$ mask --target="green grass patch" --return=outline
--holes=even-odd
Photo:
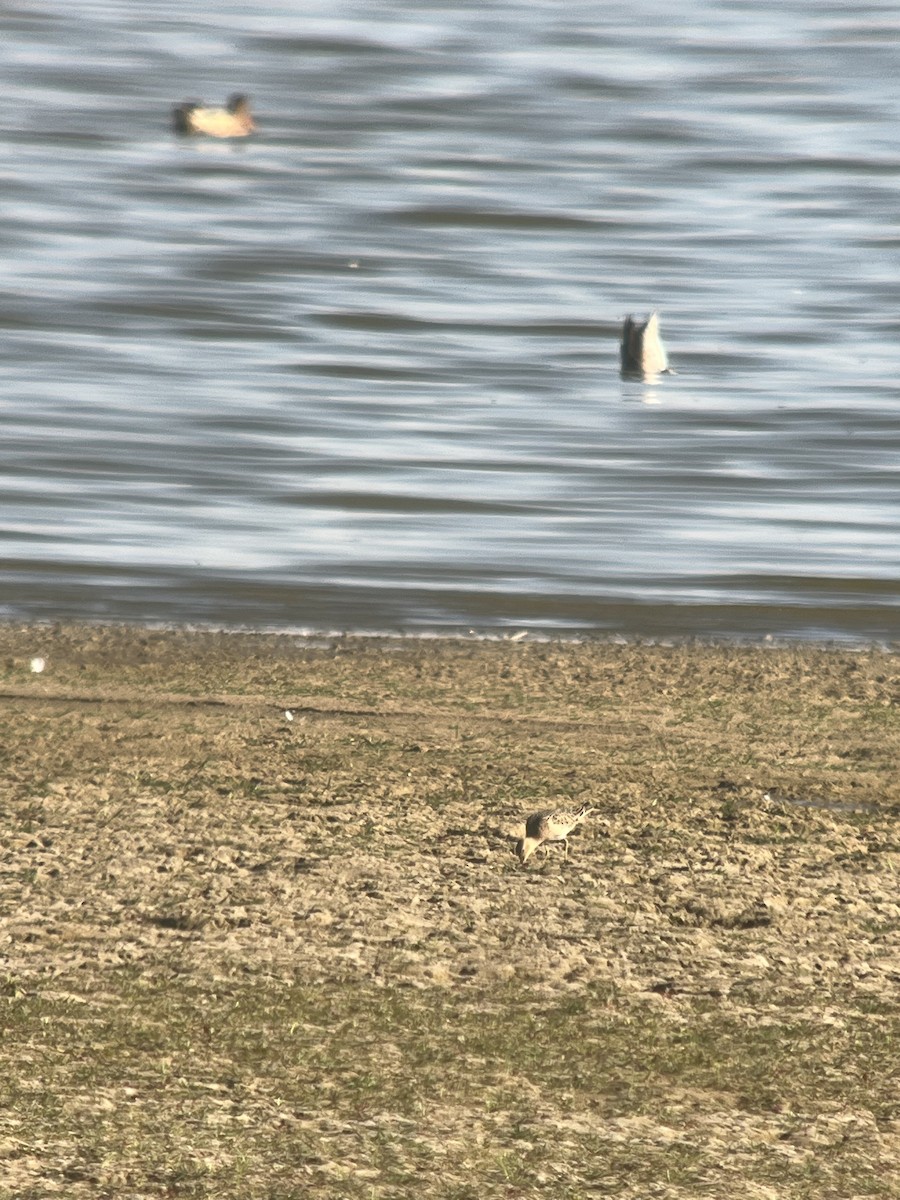
[[[728,1127],[759,1180],[781,1179],[794,1197],[853,1178],[860,1193],[861,1148],[837,1128],[824,1165],[778,1154],[779,1137],[788,1144],[820,1114],[849,1108],[888,1121],[897,1109],[894,1068],[900,1054],[896,1014],[827,1028],[785,1011],[760,1024],[706,1003],[693,1006],[686,1021],[671,1022],[655,1005],[619,1007],[613,989],[595,989],[560,1000],[542,1000],[511,985],[490,990],[376,987],[358,980],[320,985],[279,983],[262,977],[207,986],[120,972],[107,977],[102,994],[7,994],[1,998],[0,1112],[14,1119],[22,1143],[47,1148],[46,1180],[91,1181],[101,1189],[123,1181],[149,1195],[236,1196],[246,1187],[272,1195],[314,1194],[372,1195],[371,1189],[413,1187],[423,1196],[534,1195],[565,1174],[574,1196],[665,1182],[718,1195],[704,1184],[722,1163],[713,1135]],[[466,1170],[447,1160],[446,1146],[457,1146]],[[770,1139],[754,1139],[753,1130],[767,1127]]]

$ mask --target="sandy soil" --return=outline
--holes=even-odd
[[[897,816],[900,811],[900,659],[878,650],[847,652],[810,648],[532,644],[325,639],[315,645],[286,637],[98,629],[0,628],[4,768],[0,798],[0,970],[9,998],[106,995],[113,1006],[124,979],[202,989],[263,977],[273,987],[412,989],[420,1004],[503,1005],[512,994],[534,1014],[601,995],[620,1023],[693,1030],[723,1020],[760,1034],[789,1015],[827,1071],[847,1071],[848,1047],[835,1062],[815,1039],[864,1026],[896,1049],[900,946]],[[632,1154],[687,1138],[703,1161],[678,1178],[581,1177],[573,1160],[564,1178],[567,1195],[900,1195],[900,1112],[883,1064],[875,1084],[852,1074],[792,1098],[789,1056],[784,1076],[741,1088],[739,1067],[717,1090],[671,1079],[664,1105],[573,1106],[543,1091],[530,1102],[528,1121],[604,1146],[626,1145]],[[23,1123],[19,1092],[0,1121],[0,1176],[12,1194],[238,1195],[242,1190],[224,1168],[204,1183],[156,1185],[138,1174],[71,1174],[80,1151],[46,1115]],[[368,1149],[354,1159],[347,1147],[292,1175],[312,1195],[468,1195],[444,1163],[391,1183]],[[512,852],[528,811],[584,799],[599,810],[572,839],[568,863],[558,847],[542,848],[524,868]],[[484,1111],[446,1109],[429,1095],[427,1125],[435,1144],[473,1128],[487,1145],[506,1146]],[[513,1186],[483,1166],[478,1195],[564,1194],[550,1167]],[[36,1034],[28,1025],[28,1039],[7,1044],[7,1068],[22,1073]],[[273,1195],[293,1194],[282,1177],[259,1166],[254,1185]],[[819,1160],[833,1152],[844,1165],[831,1176]],[[617,1078],[598,1074],[593,1089],[614,1089]],[[350,1177],[322,1164],[356,1161]],[[321,1133],[327,1106],[309,1119]]]

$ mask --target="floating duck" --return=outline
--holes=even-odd
[[[622,372],[626,374],[637,374],[648,376],[669,372],[667,355],[660,336],[658,312],[654,311],[644,321],[630,315],[625,319],[620,347]]]
[[[201,102],[189,101],[176,106],[173,111],[173,122],[176,133],[185,135],[199,133],[218,138],[245,137],[257,128],[250,111],[248,97],[242,94],[234,94],[228,100],[224,108],[208,107]]]

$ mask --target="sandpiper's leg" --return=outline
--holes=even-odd
[[[564,849],[564,861],[568,862],[568,839],[564,837],[563,841]]]

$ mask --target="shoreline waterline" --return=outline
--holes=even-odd
[[[900,637],[885,630],[881,636],[820,631],[815,634],[778,632],[671,632],[645,633],[598,629],[559,630],[512,623],[502,627],[349,628],[271,623],[258,624],[197,621],[68,620],[49,617],[30,620],[0,616],[0,631],[17,634],[32,630],[35,638],[61,630],[72,636],[78,630],[89,636],[106,630],[122,633],[182,636],[219,635],[225,638],[288,638],[308,647],[323,648],[335,643],[437,643],[586,646],[691,647],[702,649],[746,648],[773,651],[807,647],[813,650],[894,653],[900,652]]]

